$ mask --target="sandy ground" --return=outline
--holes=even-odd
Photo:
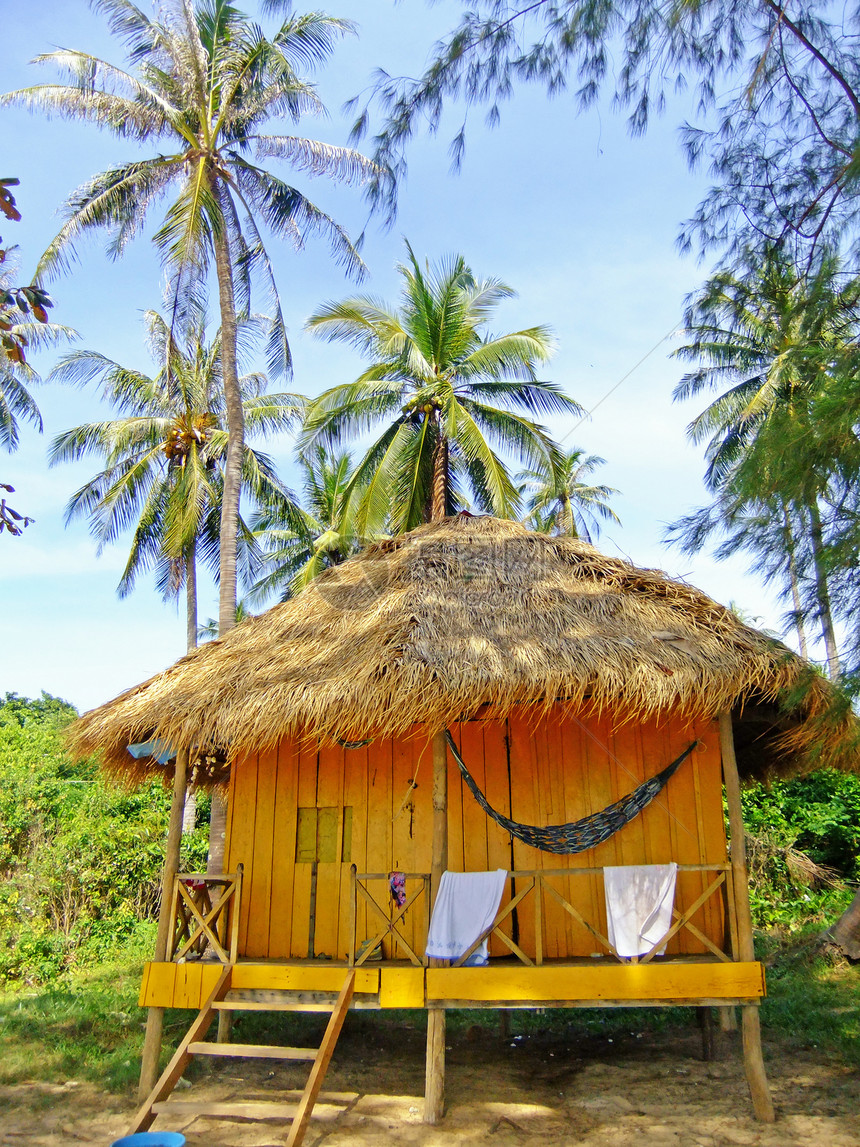
[[[776,1125],[757,1124],[752,1117],[737,1035],[719,1035],[718,1060],[703,1062],[697,1029],[616,1036],[503,1038],[497,1028],[474,1027],[449,1038],[446,1115],[435,1128],[422,1123],[423,1034],[410,1028],[378,1029],[364,1016],[345,1029],[325,1084],[326,1092],[349,1093],[339,1108],[329,1104],[314,1121],[304,1143],[336,1147],[389,1144],[441,1147],[488,1144],[498,1147],[729,1147],[860,1147],[860,1071],[817,1058],[814,1050],[800,1053],[766,1042],[767,1066],[778,1116]],[[4,1147],[81,1144],[107,1145],[126,1132],[134,1099],[102,1094],[88,1085],[71,1080],[64,1085],[24,1084],[0,1089],[0,1143]],[[284,1089],[302,1087],[307,1068],[264,1061],[234,1060],[197,1070],[195,1081],[173,1093],[179,1101],[282,1100]],[[281,1122],[254,1123],[186,1115],[160,1116],[154,1126],[183,1131],[190,1147],[268,1147],[284,1143],[288,1124]]]

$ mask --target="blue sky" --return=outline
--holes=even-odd
[[[503,111],[501,127],[487,131],[480,110],[470,113],[467,153],[460,175],[450,174],[447,146],[464,113],[454,107],[437,139],[419,135],[412,147],[399,217],[388,232],[371,221],[363,254],[371,276],[359,289],[394,301],[404,235],[421,257],[462,252],[478,275],[501,277],[519,293],[498,312],[498,331],[547,322],[556,332],[560,348],[546,372],[594,415],[582,425],[559,421],[551,427],[558,437],[607,459],[597,478],[622,491],[613,503],[623,525],[606,528],[598,543],[604,551],[684,577],[722,602],[734,601],[776,629],[781,608],[740,562],[717,564],[706,555],[690,560],[660,542],[667,524],[704,500],[701,450],[685,443],[684,428],[699,408],[670,402],[683,368],[668,356],[677,343],[684,296],[702,283],[708,268],[677,254],[674,243],[679,223],[696,207],[706,180],[688,172],[677,143],[677,126],[692,110],[677,100],[641,140],[629,138],[622,118],[605,105],[578,116],[568,96],[549,101],[538,89],[525,89]],[[31,696],[44,689],[88,709],[167,666],[184,652],[184,618],[145,582],[124,602],[114,592],[127,552],[120,544],[97,556],[84,522],[63,528],[63,506],[95,468],[95,462],[47,469],[47,444],[61,429],[105,415],[96,393],[41,384],[34,390],[45,420],[45,435],[25,427],[19,452],[0,458],[0,479],[17,487],[12,503],[37,519],[19,540],[0,536],[3,609],[0,621],[0,689]],[[81,123],[46,122],[19,109],[0,110],[6,169],[22,181],[16,193],[23,222],[2,226],[3,241],[21,246],[22,281],[59,227],[58,208],[72,189],[95,172],[134,155],[133,148]],[[109,262],[98,239],[86,242],[71,273],[51,283],[56,319],[77,329],[82,345],[147,370],[141,313],[160,304],[162,277],[149,232],[135,242],[120,262]],[[398,74],[419,71],[434,40],[452,25],[458,4],[345,0],[327,10],[358,21],[361,35],[342,44],[318,85],[332,115],[328,121],[305,121],[302,133],[345,143],[348,123],[338,111],[344,100],[366,88],[376,66]],[[361,363],[348,351],[313,340],[301,332],[305,319],[321,302],[354,292],[320,241],[300,252],[271,244],[296,367],[291,388],[311,395],[357,375]],[[25,13],[20,7],[4,18],[3,90],[53,79],[53,69],[26,66],[31,57],[57,46],[81,48],[121,63],[121,52],[83,0],[46,0]],[[365,223],[367,209],[356,192],[316,182],[301,188],[356,235]],[[291,443],[284,439],[266,445],[292,482]],[[217,613],[217,591],[206,585],[200,603],[201,618]],[[46,375],[57,353],[32,358]]]

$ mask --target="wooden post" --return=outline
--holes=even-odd
[[[157,933],[153,961],[160,962],[165,960],[172,926],[173,889],[175,877],[179,870],[180,851],[187,778],[188,751],[180,748],[175,759],[173,790],[162,880],[162,890]],[[144,1045],[142,1055],[138,1098],[142,1104],[154,1087],[159,1075],[158,1067],[161,1049],[164,1009],[159,1007],[150,1007],[148,1012]]]
[[[435,903],[442,874],[447,869],[448,839],[447,810],[447,742],[444,730],[434,735],[432,742],[433,762],[433,834],[431,872],[431,903]],[[424,1123],[435,1124],[441,1120],[444,1110],[446,1015],[444,1008],[429,1008],[427,1034]],[[431,965],[443,963],[431,959]]]
[[[755,959],[745,848],[745,837],[741,805],[740,784],[734,747],[731,713],[725,712],[719,718],[721,753],[731,838],[731,859],[738,934],[738,954],[741,961],[751,961]],[[775,1114],[762,1056],[759,1009],[757,1005],[743,1005],[742,1012],[743,1049],[746,1075],[756,1118],[765,1122],[774,1122]]]
[[[720,1030],[727,1033],[736,1032],[738,1029],[738,1025],[735,1006],[721,1006],[717,1009],[719,1017]]]
[[[714,1031],[711,1007],[697,1007],[697,1017],[702,1039],[702,1060],[708,1062],[714,1059],[715,1051]]]

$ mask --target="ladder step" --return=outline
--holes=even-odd
[[[277,1012],[281,1011],[331,1013],[333,1007],[328,1003],[300,1003],[291,1001],[275,1002],[265,1002],[249,1000],[223,1000],[213,1004],[213,1009],[225,1011],[258,1011]]]
[[[192,1055],[279,1059],[299,1061],[313,1061],[317,1053],[317,1048],[302,1048],[267,1045],[258,1045],[231,1043],[197,1042],[190,1044],[188,1050]]]
[[[335,1008],[338,996],[337,992],[316,991],[305,989],[233,989],[225,994],[224,999],[236,1001],[240,1000],[260,1002],[281,1002],[290,1001],[314,1003],[328,1003],[330,1010]],[[358,992],[354,993],[353,1000],[378,1001],[379,992]]]
[[[212,1103],[170,1100],[152,1105],[152,1113],[157,1114],[202,1116],[215,1118],[259,1120],[292,1120],[295,1116],[299,1105],[295,1103],[288,1104],[267,1102]],[[343,1114],[344,1107],[325,1103],[317,1103],[314,1108],[313,1115],[315,1119],[332,1120]]]

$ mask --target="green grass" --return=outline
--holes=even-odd
[[[848,1065],[860,1066],[860,970],[843,964],[835,967],[819,956],[817,959],[778,962],[767,971],[768,996],[762,1004],[762,1022],[765,1033],[773,1032],[792,1048],[812,1050],[837,1058]]]
[[[38,988],[25,988],[0,994],[0,1084],[13,1084],[28,1080],[62,1083],[70,1079],[86,1080],[115,1093],[136,1089],[147,1012],[137,1006],[143,963],[152,944],[151,935],[136,940],[94,968],[68,972],[51,985]],[[174,1042],[188,1027],[188,1012],[166,1012],[164,1029],[168,1040]]]

